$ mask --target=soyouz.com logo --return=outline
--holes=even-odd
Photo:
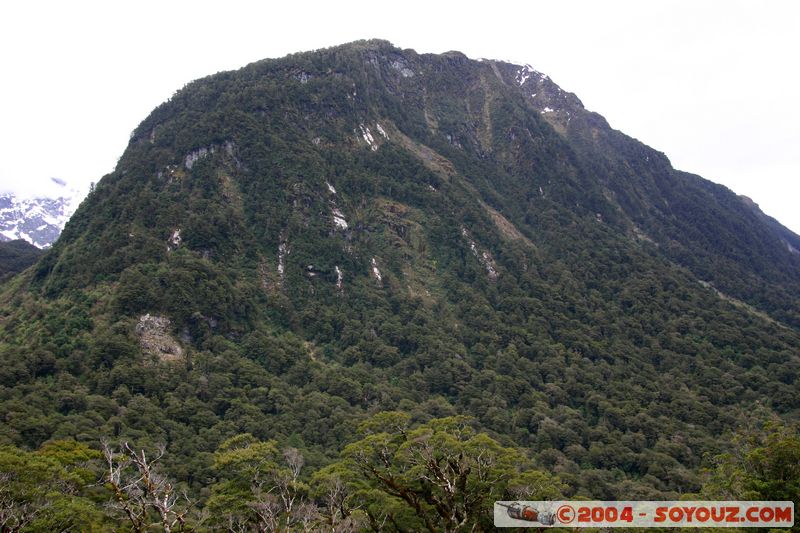
[[[494,506],[494,523],[496,527],[689,527],[747,527],[788,528],[794,526],[794,503],[790,501],[497,501]]]

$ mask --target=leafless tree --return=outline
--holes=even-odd
[[[249,522],[247,517],[239,516],[230,514],[232,515],[228,515],[228,522],[225,529],[228,533],[246,533],[250,531]]]
[[[319,512],[314,504],[306,501],[298,487],[299,476],[304,462],[302,454],[295,448],[288,448],[283,451],[283,457],[286,463],[287,467],[264,472],[260,470],[256,471],[252,479],[252,491],[254,498],[248,505],[256,515],[257,521],[256,527],[259,532],[270,532],[283,530],[292,531],[298,529],[304,531],[310,531],[319,516]]]
[[[6,487],[11,483],[11,475],[8,473],[0,473],[0,532],[7,533],[15,533],[24,529],[36,516],[41,510],[49,506],[50,502],[45,500],[33,505],[29,503],[23,503],[15,500]]]
[[[148,458],[145,450],[136,450],[125,441],[116,453],[107,441],[102,441],[102,450],[107,466],[105,479],[114,491],[114,501],[110,506],[126,517],[135,533],[144,532],[152,525],[151,520],[155,516],[156,522],[168,533],[187,530],[186,519],[192,504],[184,493],[179,494],[172,483],[157,470],[156,466],[165,453],[165,446],[159,446],[156,453],[152,458]]]
[[[345,504],[348,494],[346,486],[339,477],[334,477],[328,484],[327,490],[324,499],[332,529],[336,532],[338,522],[347,518],[349,514],[349,510]]]
[[[274,494],[257,489],[254,491],[255,499],[249,505],[253,510],[257,518],[257,522],[256,526],[259,533],[274,532],[279,530],[281,521],[284,511],[282,500]]]
[[[304,459],[301,453],[298,449],[290,447],[284,450],[283,456],[287,464],[292,475],[293,480],[297,479],[304,464]]]
[[[366,526],[366,521],[355,515],[351,514],[339,522],[334,530],[337,533],[357,533],[364,530]],[[377,531],[382,531],[388,517],[387,514],[379,524],[377,528],[373,528]]]
[[[307,533],[320,530],[322,517],[316,504],[306,500],[302,500],[295,508],[293,515],[293,521],[299,530],[305,533]]]

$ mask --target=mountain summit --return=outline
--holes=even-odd
[[[326,246],[335,246],[337,229],[348,243],[370,231],[365,227],[351,227],[343,213],[359,208],[366,180],[373,195],[385,201],[413,193],[421,203],[456,202],[456,191],[440,191],[441,185],[472,197],[453,213],[487,217],[535,242],[545,215],[563,212],[585,224],[587,219],[619,238],[660,248],[660,256],[690,270],[696,277],[792,326],[800,325],[797,295],[800,275],[800,237],[765,218],[751,202],[701,178],[672,169],[665,156],[610,128],[602,117],[584,109],[579,99],[533,68],[494,61],[472,61],[456,51],[438,56],[399,50],[382,41],[366,41],[327,50],[256,63],[240,70],[195,81],[157,109],[137,128],[116,172],[105,179],[93,202],[109,201],[129,209],[126,217],[86,234],[86,246],[96,246],[98,264],[88,265],[96,272],[107,273],[106,263],[153,237],[166,254],[171,235],[178,230],[189,249],[202,249],[206,254],[261,249],[268,241],[274,249],[262,251],[265,264],[274,262],[280,242],[288,239],[292,215],[306,210],[306,224],[333,225]],[[183,179],[208,167],[217,168],[205,181],[207,200],[219,205],[196,204],[198,182]],[[147,192],[157,203],[171,194],[178,204],[152,214]],[[255,230],[254,223],[268,214],[267,227]],[[348,182],[362,182],[354,191],[347,191]],[[338,184],[345,196],[329,192]],[[133,231],[117,235],[124,223]],[[362,265],[350,274],[370,271]],[[113,271],[127,266],[123,259]]]
[[[533,67],[465,57],[462,53],[420,54],[380,41],[361,41],[333,48],[270,59],[192,82],[151,113],[135,131],[114,172],[104,177],[67,224],[61,237],[34,267],[7,284],[2,297],[1,410],[11,414],[0,425],[0,439],[33,448],[52,438],[70,437],[91,442],[104,435],[170,445],[169,472],[199,494],[205,490],[214,451],[227,439],[241,433],[303,450],[311,470],[324,468],[353,440],[360,423],[376,412],[400,410],[412,425],[464,414],[504,445],[522,447],[535,464],[559,477],[565,494],[605,499],[673,498],[700,490],[703,455],[722,452],[746,411],[761,417],[786,416],[800,408],[800,238],[726,188],[673,168],[665,155],[609,127],[606,121]]]

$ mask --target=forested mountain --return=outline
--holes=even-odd
[[[0,279],[4,279],[23,270],[35,263],[42,253],[37,247],[21,239],[6,241],[0,242]]]
[[[61,237],[34,267],[4,284],[0,301],[0,472],[10,472],[17,500],[50,508],[31,521],[33,528],[67,520],[71,528],[112,527],[101,503],[115,498],[120,520],[133,522],[117,480],[150,467],[136,453],[165,446],[159,469],[190,496],[177,505],[196,527],[320,529],[451,530],[488,527],[493,499],[574,496],[609,499],[677,498],[689,492],[792,500],[798,484],[772,485],[763,480],[800,456],[794,425],[800,405],[800,238],[728,189],[672,168],[666,156],[609,127],[605,120],[532,67],[468,58],[457,52],[425,56],[378,40],[261,61],[191,82],[139,125],[114,172],[103,177],[66,226]],[[732,484],[721,479],[731,466],[709,480],[700,473],[718,456],[747,441],[740,458],[778,447],[792,452]],[[455,500],[421,474],[442,460],[463,483]],[[69,504],[38,488],[47,477],[65,478]],[[479,478],[475,456],[491,458],[488,477]],[[88,481],[94,474],[109,481],[102,490]],[[102,437],[109,462],[99,459]]]

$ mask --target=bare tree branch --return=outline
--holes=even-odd
[[[192,503],[186,494],[177,492],[173,484],[154,468],[166,452],[165,446],[160,445],[152,459],[148,459],[146,450],[136,450],[127,442],[122,443],[120,450],[115,452],[105,439],[101,445],[107,467],[105,477],[106,481],[111,487],[114,494],[114,501],[109,505],[113,510],[124,515],[130,524],[133,532],[145,532],[150,526],[150,520],[154,517],[166,533],[170,533],[175,530],[184,532],[188,513],[192,508]]]

